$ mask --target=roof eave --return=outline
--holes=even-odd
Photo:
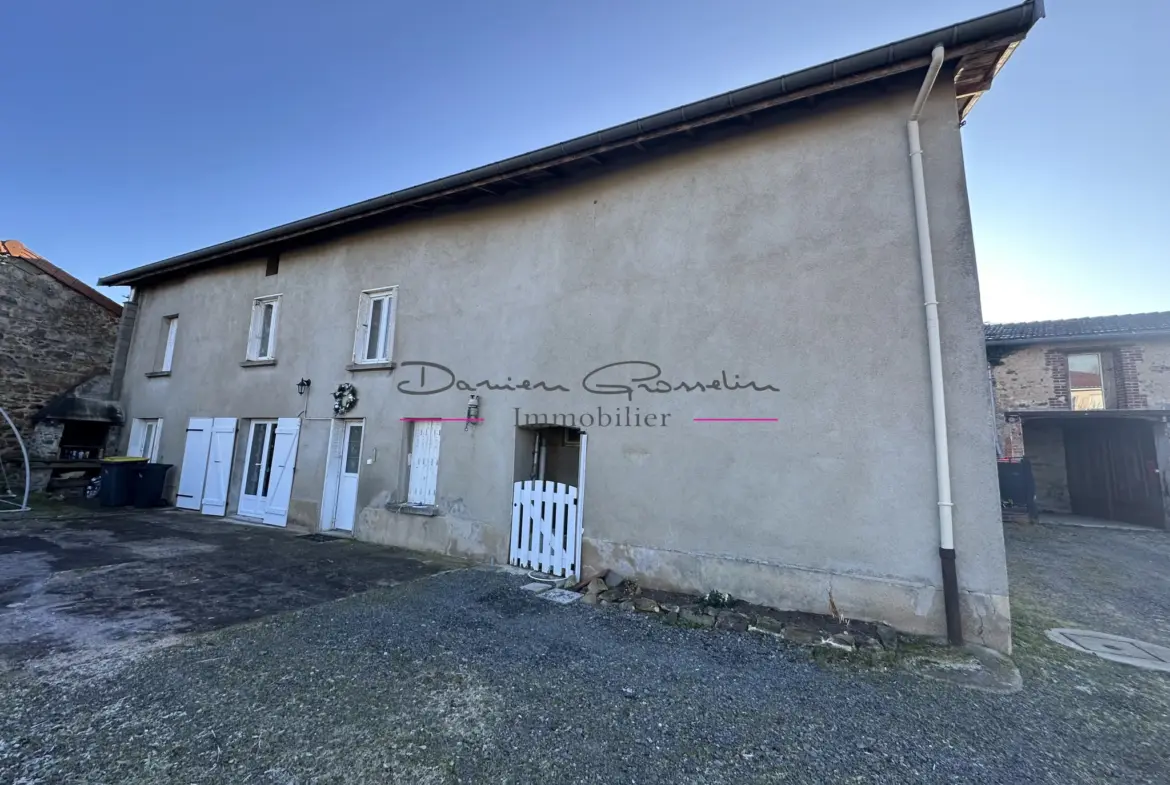
[[[1033,337],[1010,339],[986,339],[986,346],[1017,346],[1051,344],[1071,344],[1104,343],[1120,340],[1131,340],[1141,338],[1155,338],[1170,337],[1170,330],[1146,330],[1142,331],[1127,331],[1070,336]]]

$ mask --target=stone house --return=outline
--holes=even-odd
[[[106,277],[102,284],[133,286],[134,327],[121,400],[138,433],[151,432],[162,461],[180,466],[171,495],[178,507],[574,575],[589,565],[614,569],[648,585],[693,592],[717,589],[766,605],[887,621],[907,631],[971,636],[1006,650],[1011,645],[1006,571],[992,454],[991,412],[960,125],[1042,12],[1038,2],[1025,4],[405,190]]]
[[[110,430],[121,423],[120,411],[111,394],[111,363],[123,307],[14,240],[0,241],[0,406],[6,410],[23,437],[31,458],[34,489],[43,489],[54,474],[82,475],[94,472],[109,439],[118,437]],[[6,425],[0,424],[0,453],[8,471],[15,472],[23,489],[22,462],[15,439]]]
[[[1170,432],[1170,312],[1161,312],[1037,322],[986,325],[987,350],[994,390],[1001,461],[1028,459],[1032,466],[1038,507],[1043,511],[1164,527],[1170,498]]]

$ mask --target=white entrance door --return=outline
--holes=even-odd
[[[434,505],[436,496],[438,459],[439,455],[441,421],[418,421],[414,425],[413,432],[408,493],[408,504]]]
[[[210,447],[202,505],[203,515],[225,516],[234,450],[237,422],[236,418],[215,418],[212,425]]]
[[[333,422],[323,495],[321,528],[352,532],[356,515],[357,486],[360,469],[364,427],[363,421],[338,421]]]
[[[263,518],[272,484],[273,454],[275,446],[277,421],[254,420],[250,422],[248,442],[244,470],[244,480],[239,502],[238,511],[241,516]]]
[[[188,422],[184,453],[176,500],[176,507],[197,510],[201,508],[211,440],[211,433],[214,422],[212,418],[192,418]]]

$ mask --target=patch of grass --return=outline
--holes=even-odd
[[[835,647],[823,645],[816,645],[811,648],[810,655],[814,662],[824,666],[842,665],[884,669],[893,666],[897,661],[899,655],[897,651],[873,648],[864,648],[851,651]]]

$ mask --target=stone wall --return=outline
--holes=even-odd
[[[110,368],[119,318],[109,310],[60,282],[24,260],[0,255],[0,404],[10,415],[27,441],[31,436],[30,418],[52,397],[84,381],[96,371]],[[16,446],[6,426],[0,429],[0,454]]]
[[[1008,411],[1070,408],[1066,354],[1077,352],[1096,352],[1101,354],[1107,407],[1123,409],[1170,409],[1170,339],[1156,338],[1135,342],[1085,345],[1073,344],[1060,346],[1038,345],[1015,347],[990,347],[988,353],[991,364],[997,411],[1001,413]]]
[[[1024,346],[989,350],[989,358],[992,363],[992,371],[996,407],[999,412],[1034,409],[1067,408],[1067,396],[1063,406],[1054,406],[1057,396],[1053,360],[1044,346]]]
[[[1037,506],[1044,512],[1070,513],[1071,509],[1066,466],[1063,425],[1056,422],[1036,421],[1024,424],[1024,438],[1027,448],[1026,452],[1031,462],[1035,481]]]

